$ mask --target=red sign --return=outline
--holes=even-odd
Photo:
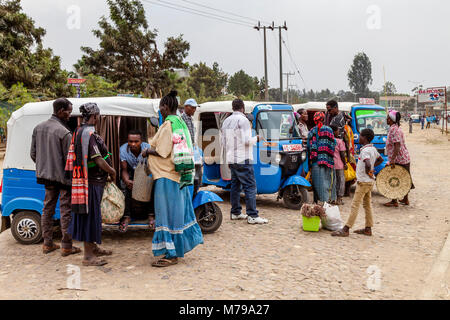
[[[69,78],[68,80],[68,84],[72,84],[77,85],[85,83],[88,80],[84,79],[79,79],[73,78]]]
[[[360,98],[359,101],[360,104],[365,105],[374,105],[375,103],[375,99],[371,98]]]
[[[303,151],[303,146],[300,144],[295,144],[291,145],[283,145],[283,151],[286,152],[299,152]]]

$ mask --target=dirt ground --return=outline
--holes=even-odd
[[[309,233],[302,231],[300,213],[285,208],[281,202],[276,202],[276,195],[258,196],[257,203],[260,214],[270,220],[270,225],[252,226],[244,222],[229,221],[229,196],[224,192],[212,189],[226,200],[220,206],[224,214],[223,226],[214,234],[205,236],[205,243],[186,256],[178,265],[165,269],[154,269],[149,265],[154,259],[151,249],[152,233],[146,230],[134,230],[123,236],[113,229],[104,230],[104,247],[115,251],[106,267],[80,267],[81,287],[84,291],[57,290],[67,287],[68,265],[81,266],[82,255],[63,258],[56,252],[46,256],[41,254],[41,245],[22,246],[14,240],[9,230],[0,235],[0,299],[417,299],[426,284],[424,280],[429,273],[449,233],[450,203],[448,192],[450,188],[450,136],[443,135],[436,129],[422,130],[415,124],[413,134],[407,134],[408,128],[404,125],[408,148],[412,156],[412,173],[416,189],[411,191],[411,207],[386,208],[381,205],[387,201],[375,191],[373,198],[375,217],[374,237],[370,238],[353,234],[348,238],[333,238],[328,231]],[[450,299],[450,271],[446,272],[444,280],[436,292],[436,299]],[[348,217],[351,201],[347,197],[341,211],[344,220]],[[363,227],[364,215],[361,208],[356,227]]]

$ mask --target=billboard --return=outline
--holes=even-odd
[[[418,97],[418,102],[421,103],[445,103],[445,88],[443,87],[441,88],[431,88],[417,91]]]

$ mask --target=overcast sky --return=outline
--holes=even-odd
[[[409,93],[414,86],[413,82],[421,82],[426,86],[450,85],[447,81],[450,70],[450,1],[444,0],[191,0],[194,2],[255,19],[282,24],[285,20],[289,29],[282,34],[303,77],[304,83],[298,74],[290,80],[300,88],[313,89],[348,90],[347,73],[356,52],[364,51],[371,59],[373,79],[372,90],[381,90],[384,79],[383,66],[386,71],[386,80],[394,83],[400,92]],[[143,0],[150,26],[158,31],[158,42],[161,47],[167,37],[182,34],[191,45],[188,60],[192,64],[201,61],[211,64],[216,60],[224,71],[230,74],[243,69],[251,75],[260,77],[264,76],[263,34],[248,26],[232,24],[151,4]],[[105,0],[21,0],[24,11],[34,19],[37,25],[48,30],[43,42],[61,57],[64,69],[72,70],[73,65],[81,56],[80,46],[97,47],[98,42],[91,31],[98,26],[99,17],[109,14]],[[279,87],[279,66],[278,31],[268,31],[269,71],[269,84],[273,87]],[[186,6],[204,11],[208,10],[183,0],[163,0],[179,6]],[[284,46],[284,72],[296,70]],[[74,5],[80,9],[80,28],[76,27],[76,11],[71,11]],[[256,24],[255,20],[235,17],[251,25]]]

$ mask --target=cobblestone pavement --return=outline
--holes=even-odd
[[[205,244],[192,251],[177,265],[167,269],[155,269],[149,266],[154,259],[151,253],[152,234],[146,230],[134,230],[125,235],[110,229],[104,231],[104,247],[113,249],[114,253],[105,267],[95,268],[81,267],[81,288],[87,291],[57,290],[67,286],[67,264],[81,266],[81,256],[62,258],[57,252],[43,257],[40,245],[24,246],[17,244],[8,230],[0,236],[0,298],[5,299],[231,299],[416,299],[425,285],[424,281],[441,249],[449,231],[450,207],[448,192],[450,188],[450,141],[436,129],[420,131],[416,125],[414,134],[406,136],[413,160],[412,171],[416,189],[411,192],[411,207],[385,208],[381,204],[387,201],[375,191],[373,199],[375,225],[373,238],[353,234],[348,238],[333,238],[327,230],[309,234],[301,230],[301,218],[299,212],[286,209],[273,195],[258,196],[257,204],[261,215],[269,219],[271,224],[254,227],[242,221],[229,221],[229,199],[226,193],[217,191],[226,201],[220,205],[224,214],[224,223],[217,233],[205,236]],[[438,299],[450,299],[450,270],[435,294]],[[344,220],[348,217],[351,201],[347,197],[341,211]],[[363,227],[364,215],[361,208],[356,227]]]

